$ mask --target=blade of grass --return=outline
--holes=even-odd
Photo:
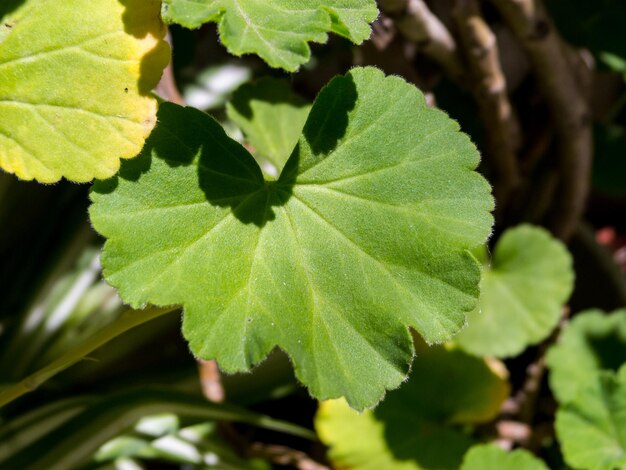
[[[92,352],[116,337],[137,326],[170,312],[177,311],[179,307],[162,308],[150,307],[140,311],[129,309],[113,322],[76,347],[66,353],[48,365],[16,383],[0,390],[0,408],[27,393],[35,390],[44,382],[82,359]]]
[[[211,403],[200,396],[160,389],[136,389],[117,394],[105,396],[97,403],[66,422],[32,445],[0,463],[7,468],[45,468],[50,470],[57,469],[78,468],[92,457],[100,446],[129,429],[142,417],[167,412],[202,422],[207,420],[218,421],[240,422],[313,440],[317,438],[314,432],[294,424],[278,420],[231,405]]]

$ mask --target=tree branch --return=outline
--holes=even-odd
[[[477,0],[456,0],[453,16],[457,24],[462,46],[473,80],[472,88],[486,132],[486,149],[495,173],[494,183],[494,192],[497,202],[497,212],[501,213],[513,192],[518,186],[520,182],[519,166],[516,154],[520,143],[520,127],[515,115],[508,96],[506,82],[500,61],[498,47],[495,35],[483,18]]]
[[[415,43],[420,51],[438,63],[453,81],[461,81],[464,74],[464,69],[459,57],[455,40],[445,26],[430,10],[424,0],[379,0],[379,5],[384,12],[393,19],[398,30],[409,40]]]
[[[564,45],[557,33],[540,0],[491,0],[520,41],[528,55],[540,89],[549,106],[556,131],[561,179],[554,221],[551,228],[558,237],[567,240],[572,234],[585,208],[589,187],[589,178],[592,154],[591,118],[584,92],[579,86],[580,74],[573,69]]]

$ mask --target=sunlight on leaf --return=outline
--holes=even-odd
[[[496,245],[490,267],[485,268],[481,282],[479,309],[468,316],[469,326],[453,339],[464,350],[479,356],[490,355],[503,358],[518,355],[527,347],[543,340],[552,332],[561,317],[561,311],[572,290],[574,277],[571,257],[565,246],[543,229],[526,224],[506,231]]]
[[[594,380],[598,371],[616,371],[626,360],[626,310],[620,310],[610,314],[595,310],[579,313],[566,327],[556,345],[550,348],[546,357],[546,363],[550,370],[549,380],[550,386],[557,399],[562,403],[570,401],[577,395],[579,388]]]
[[[581,386],[572,400],[558,409],[556,420],[557,436],[561,444],[566,462],[574,468],[594,470],[610,470],[626,468],[626,365],[616,373],[610,372],[596,372],[594,377]]]
[[[508,452],[497,446],[492,444],[490,445],[482,445],[476,446],[470,449],[465,456],[461,470],[548,470],[548,467],[531,453],[523,449],[519,449]]]
[[[345,37],[358,45],[369,37],[371,32],[369,24],[377,18],[378,11],[374,0],[309,0],[305,2],[298,0],[275,0],[271,2],[256,0],[163,0],[163,17],[167,23],[177,23],[189,28],[196,28],[207,22],[218,22],[221,40],[231,53],[239,56],[248,53],[256,53],[273,67],[294,71],[311,57],[308,42],[324,43],[327,39],[327,33],[331,32]]]
[[[405,379],[414,351],[407,326],[413,326],[428,343],[446,341],[465,324],[465,313],[476,306],[480,268],[467,250],[483,243],[490,231],[493,202],[487,182],[474,170],[480,157],[471,142],[443,112],[427,107],[421,92],[397,77],[387,77],[373,68],[356,69],[332,81],[317,97],[299,141],[277,181],[265,181],[256,162],[241,145],[227,137],[219,124],[203,113],[169,104],[162,104],[157,127],[140,157],[125,164],[117,178],[94,184],[91,218],[96,230],[108,238],[102,258],[106,278],[132,306],[182,304],[185,309],[183,331],[194,354],[206,359],[215,358],[226,372],[247,371],[278,345],[293,359],[297,377],[320,399],[344,396],[355,409],[373,405]]]
[[[36,179],[41,182],[54,182],[63,177],[78,182],[110,177],[117,172],[121,158],[130,158],[138,154],[156,122],[157,101],[148,94],[156,84],[169,58],[169,48],[163,40],[165,29],[159,17],[159,0],[27,0],[19,5],[13,1],[0,6],[0,141],[0,167],[26,180]]]

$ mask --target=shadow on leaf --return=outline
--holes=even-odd
[[[141,59],[139,78],[137,84],[138,90],[141,95],[148,95],[158,85],[163,70],[170,61],[170,47],[164,40],[166,29],[160,17],[161,0],[118,0],[125,8],[122,18],[124,25],[125,32],[141,40],[145,41],[150,37],[154,38],[154,47],[146,52]],[[124,87],[120,87],[121,91],[126,92]],[[152,125],[148,121],[146,125]]]

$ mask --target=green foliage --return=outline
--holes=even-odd
[[[546,338],[558,323],[563,306],[569,297],[573,287],[572,260],[565,246],[541,228],[523,225],[504,233],[496,245],[490,267],[485,268],[481,282],[480,307],[468,317],[469,326],[454,339],[466,351],[481,356],[510,357],[521,353],[526,347],[537,343]]]
[[[375,404],[387,389],[397,387],[407,374],[413,350],[407,326],[413,326],[429,343],[447,340],[465,323],[465,312],[475,307],[480,270],[467,250],[483,242],[490,230],[492,201],[487,183],[474,170],[479,158],[472,143],[444,113],[426,107],[422,94],[402,80],[365,67],[333,80],[318,96],[297,145],[277,181],[264,181],[258,166],[244,148],[228,138],[217,123],[200,112],[163,104],[158,125],[141,156],[123,167],[119,177],[93,186],[91,216],[94,227],[108,239],[102,259],[108,281],[118,288],[123,299],[134,306],[183,304],[185,308],[183,331],[194,353],[203,358],[215,358],[227,372],[248,370],[278,345],[292,357],[298,377],[315,396],[323,399],[344,396],[358,409]]]
[[[620,310],[608,315],[600,311],[593,311],[579,313],[566,328],[557,344],[550,349],[546,357],[546,361],[550,371],[549,381],[552,391],[561,403],[567,403],[576,397],[581,386],[585,386],[596,377],[598,371],[616,371],[626,360],[626,310]]]
[[[508,453],[496,445],[479,445],[471,448],[467,453],[464,458],[461,470],[548,470],[547,466],[529,452],[525,450],[519,449]]]
[[[100,448],[116,436],[133,428],[140,419],[150,415],[168,413],[192,423],[196,423],[217,420],[229,422],[242,422],[310,439],[311,434],[308,430],[230,405],[209,403],[203,397],[173,390],[144,388],[140,390],[128,390],[100,397],[84,396],[62,401],[31,412],[20,419],[4,424],[0,434],[0,465],[4,468],[55,469],[84,468],[94,455],[103,459],[108,455]],[[137,452],[140,456],[151,457],[153,453],[141,454],[141,449],[150,450],[141,445],[146,440],[139,439],[134,441],[135,446],[130,454]]]
[[[579,387],[576,395],[558,410],[556,420],[556,431],[561,444],[566,462],[573,467],[592,470],[610,470],[626,468],[626,365],[615,374],[610,372],[600,372]]]
[[[312,403],[296,379],[316,398],[342,398],[321,403],[314,424],[335,468],[365,469],[544,470],[549,466],[601,470],[626,469],[626,311],[575,313],[578,305],[624,299],[623,277],[584,229],[572,237],[580,285],[592,274],[614,274],[601,293],[576,292],[572,319],[553,346],[521,353],[554,334],[574,284],[573,261],[565,246],[540,228],[527,225],[501,230],[525,219],[555,227],[564,238],[576,224],[588,181],[586,154],[594,156],[591,220],[606,226],[598,240],[611,245],[618,265],[625,245],[619,219],[596,209],[604,197],[618,210],[623,204],[626,49],[619,26],[626,20],[624,0],[545,1],[563,35],[595,55],[578,73],[578,53],[559,60],[551,23],[539,2],[533,11],[497,1],[488,7],[454,9],[453,18],[436,2],[409,2],[405,11],[388,2],[386,16],[377,23],[374,48],[351,48],[367,39],[378,13],[375,0],[3,0],[0,5],[0,168],[22,179],[50,182],[99,180],[92,190],[91,222],[107,241],[101,257],[108,286],[101,277],[99,239],[87,221],[84,188],[64,182],[54,187],[37,186],[0,172],[0,276],[0,468],[138,468],[144,465],[263,469],[318,457],[314,431],[239,408],[256,404],[303,422]],[[355,63],[377,64],[426,87],[438,105],[467,120],[474,134],[491,153],[482,167],[502,196],[494,255],[487,260],[494,202],[473,143],[447,115],[426,105],[423,94],[398,77],[387,77],[376,68],[356,68],[324,85],[328,77]],[[257,60],[236,61],[214,43],[213,27],[191,30],[213,22],[225,48],[236,55],[255,53],[273,67],[294,71],[311,58],[310,43],[324,43],[331,33],[344,37],[320,49],[301,75],[284,80],[268,77],[269,68]],[[170,56],[161,15],[172,27],[168,38],[178,55],[156,92],[165,100],[178,100],[177,85],[189,105],[214,110],[217,121],[201,111],[163,102],[151,94]],[[573,166],[550,155],[566,148],[572,132],[580,132],[580,157]],[[506,433],[511,420],[539,426],[523,438]],[[546,464],[520,448],[509,453],[490,443],[504,440],[536,450]],[[550,370],[550,391],[536,382],[535,366],[545,360]],[[493,46],[502,60],[485,62],[474,46]],[[425,32],[410,24],[433,10]],[[506,90],[493,86],[500,65],[506,76]],[[496,358],[512,358],[513,396],[506,366]],[[252,374],[219,375],[211,358],[227,373],[247,372],[266,359]],[[220,421],[239,423],[225,440]],[[294,89],[320,93],[312,105]],[[269,437],[258,426],[300,438]],[[556,439],[544,439],[543,429],[555,429]],[[182,339],[178,329],[180,306],[184,310]],[[588,132],[595,118],[593,153]],[[571,126],[558,121],[577,115]]]
[[[165,29],[158,17],[159,0],[50,0],[46,1],[28,0],[18,5],[14,2],[0,6],[0,151],[0,167],[26,180],[35,179],[41,182],[54,182],[63,177],[81,182],[110,177],[117,172],[121,158],[131,158],[139,152],[156,121],[156,100],[149,96],[169,58],[169,48],[163,40]]]
[[[177,23],[189,28],[195,28],[206,22],[218,22],[221,41],[233,55],[252,53],[257,54],[273,67],[294,71],[302,64],[306,63],[310,57],[308,42],[325,42],[329,31],[347,38],[358,45],[370,36],[369,24],[375,20],[378,14],[375,0],[309,0],[305,2],[298,0],[277,0],[270,2],[258,0],[163,0],[163,17],[167,23]]]
[[[265,78],[253,84],[247,84],[238,89],[227,106],[228,117],[243,131],[248,141],[259,154],[255,154],[257,160],[265,158],[273,165],[277,173],[281,171],[291,154],[297,143],[311,108],[310,104],[303,98],[293,92],[286,81],[269,78]]]
[[[323,442],[331,447],[329,457],[338,468],[351,468],[355,470],[384,469],[389,470],[458,469],[465,451],[473,444],[472,438],[455,425],[486,422],[495,416],[509,391],[508,384],[499,371],[492,368],[483,360],[443,346],[429,347],[422,345],[414,362],[409,380],[398,389],[389,393],[384,402],[373,411],[358,413],[348,407],[344,401],[338,400],[321,403],[316,420],[316,428]]]

